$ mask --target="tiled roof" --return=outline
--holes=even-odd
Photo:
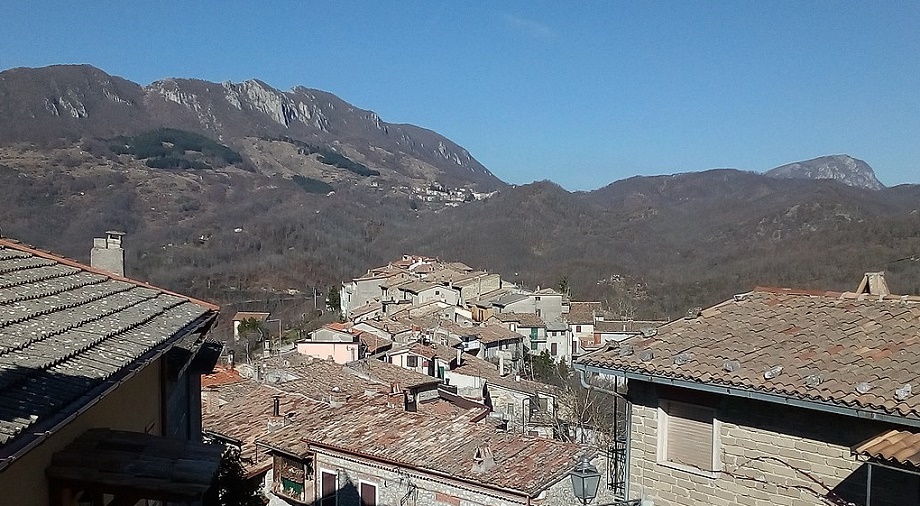
[[[834,293],[800,292],[784,289],[757,289],[702,311],[698,317],[679,320],[660,327],[654,336],[636,336],[578,360],[584,364],[624,372],[728,386],[895,415],[920,418],[920,395],[912,391],[911,385],[920,385],[920,297],[884,297]]]
[[[511,340],[523,340],[521,335],[497,324],[490,324],[479,326],[464,327],[450,322],[442,322],[440,327],[457,336],[473,336],[477,338],[484,344],[488,344]]]
[[[499,289],[484,293],[477,299],[472,303],[477,306],[486,308],[490,308],[495,301],[506,295],[511,292],[506,288],[499,288]]]
[[[201,328],[216,317],[217,307],[92,268],[0,238],[0,457],[14,451],[15,441],[25,441],[40,432],[51,430],[58,423],[103,395],[112,379],[124,374],[143,356],[168,349],[178,340]]]
[[[655,329],[669,322],[663,321],[647,321],[625,320],[618,320],[616,321],[598,321],[594,323],[594,331],[601,333],[620,333],[639,332],[645,330]]]
[[[227,367],[217,366],[212,373],[203,375],[201,379],[201,386],[204,387],[216,386],[235,383],[242,381],[244,381],[237,370]]]
[[[239,311],[234,315],[233,320],[236,321],[241,321],[247,319],[254,319],[258,321],[262,322],[266,321],[269,317],[271,313],[265,312],[257,312]]]
[[[870,458],[894,462],[911,467],[916,470],[920,469],[920,434],[912,432],[895,430],[890,430],[855,446],[852,450],[852,454]]]
[[[368,353],[376,353],[392,346],[392,341],[386,338],[381,337],[369,332],[359,332],[358,336],[361,343],[367,346]]]
[[[493,305],[506,306],[514,303],[526,300],[530,297],[526,294],[516,293],[508,293],[492,301]]]
[[[471,423],[466,414],[449,417],[420,412],[405,412],[377,398],[362,398],[337,409],[320,410],[301,422],[262,437],[258,441],[294,454],[305,455],[310,445],[345,452],[365,458],[392,462],[441,475],[534,496],[566,475],[587,450],[579,445],[514,433],[498,432],[488,425]],[[488,447],[494,458],[494,467],[481,473],[474,469],[476,451],[481,447]]]
[[[574,302],[570,302],[569,311],[565,316],[567,321],[572,324],[579,325],[589,325],[594,323],[594,315],[602,313],[601,302]]]
[[[541,393],[549,395],[558,395],[560,392],[558,388],[545,383],[508,376],[502,376],[499,372],[496,364],[491,363],[481,358],[465,353],[462,357],[461,364],[450,371],[454,373],[485,379],[487,383],[493,384],[511,390],[527,393]]]
[[[378,301],[370,301],[365,304],[359,307],[349,311],[353,317],[357,317],[377,311],[380,311],[382,308],[382,304]]]
[[[437,283],[419,280],[404,284],[400,285],[398,288],[403,291],[407,291],[411,293],[417,294],[423,291],[435,288],[442,288],[446,290],[450,289]]]
[[[534,313],[499,313],[492,316],[503,323],[514,322],[518,323],[522,327],[532,328],[535,327],[545,327],[546,325],[544,321]]]
[[[373,319],[363,321],[359,324],[364,324],[391,334],[392,335],[398,334],[412,329],[411,325],[401,321],[388,318],[379,320]]]
[[[440,358],[449,362],[450,361],[456,358],[457,349],[452,347],[433,342],[426,344],[416,342],[410,345],[408,349],[411,352],[415,354],[429,359]]]
[[[375,383],[385,385],[394,385],[404,388],[413,388],[441,383],[440,379],[374,359],[365,359],[351,362],[346,365],[346,372]]]

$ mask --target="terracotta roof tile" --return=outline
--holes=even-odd
[[[601,315],[603,312],[600,302],[578,302],[574,301],[569,303],[569,312],[565,315],[566,319],[570,324],[581,325],[589,325],[594,323],[595,319],[595,315]]]
[[[852,447],[852,454],[865,457],[899,463],[920,470],[920,434],[912,432],[896,430],[890,430]]]
[[[519,492],[534,496],[569,472],[580,456],[591,451],[575,444],[505,432],[498,432],[490,425],[470,423],[468,415],[444,416],[421,412],[405,412],[378,398],[365,398],[338,409],[319,410],[302,422],[262,437],[259,441],[272,447],[303,455],[310,446],[346,452],[362,457],[400,464]],[[474,468],[476,450],[481,446],[489,446],[496,464],[486,472],[477,472]]]
[[[622,371],[725,385],[788,395],[802,399],[828,402],[904,416],[920,417],[920,396],[912,394],[896,400],[894,391],[909,384],[920,388],[920,299],[858,297],[851,294],[770,289],[743,294],[720,304],[696,318],[678,320],[661,327],[652,338],[635,337],[582,357],[581,363]],[[725,361],[737,361],[741,368],[729,375],[722,369]],[[763,373],[779,365],[783,369],[775,378],[767,379]],[[693,357],[684,364],[675,364],[675,356],[686,352]],[[645,351],[652,351],[654,359],[642,360]]]

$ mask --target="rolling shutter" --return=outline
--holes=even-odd
[[[687,465],[708,471],[715,471],[713,464],[713,432],[714,420],[713,409],[678,403],[668,403],[666,407],[668,420],[666,450],[666,460],[670,462]]]

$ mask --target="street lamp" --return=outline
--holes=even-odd
[[[572,481],[572,486],[575,497],[579,499],[583,505],[586,505],[596,497],[601,475],[596,467],[590,463],[589,459],[585,457],[576,466],[573,470],[569,473]]]

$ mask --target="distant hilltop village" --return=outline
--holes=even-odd
[[[524,353],[539,355],[546,352],[554,361],[568,363],[584,352],[596,349],[609,340],[620,340],[662,322],[618,321],[602,309],[600,302],[574,302],[567,295],[549,288],[529,290],[501,278],[499,274],[476,270],[460,262],[446,262],[427,257],[406,255],[401,260],[370,270],[362,276],[343,284],[340,295],[342,314],[350,323],[382,326],[412,326],[419,329],[456,329],[456,334],[467,334],[463,350],[519,368]],[[506,340],[498,336],[514,334],[517,338],[501,345],[496,342]],[[488,337],[473,338],[474,333]]]

